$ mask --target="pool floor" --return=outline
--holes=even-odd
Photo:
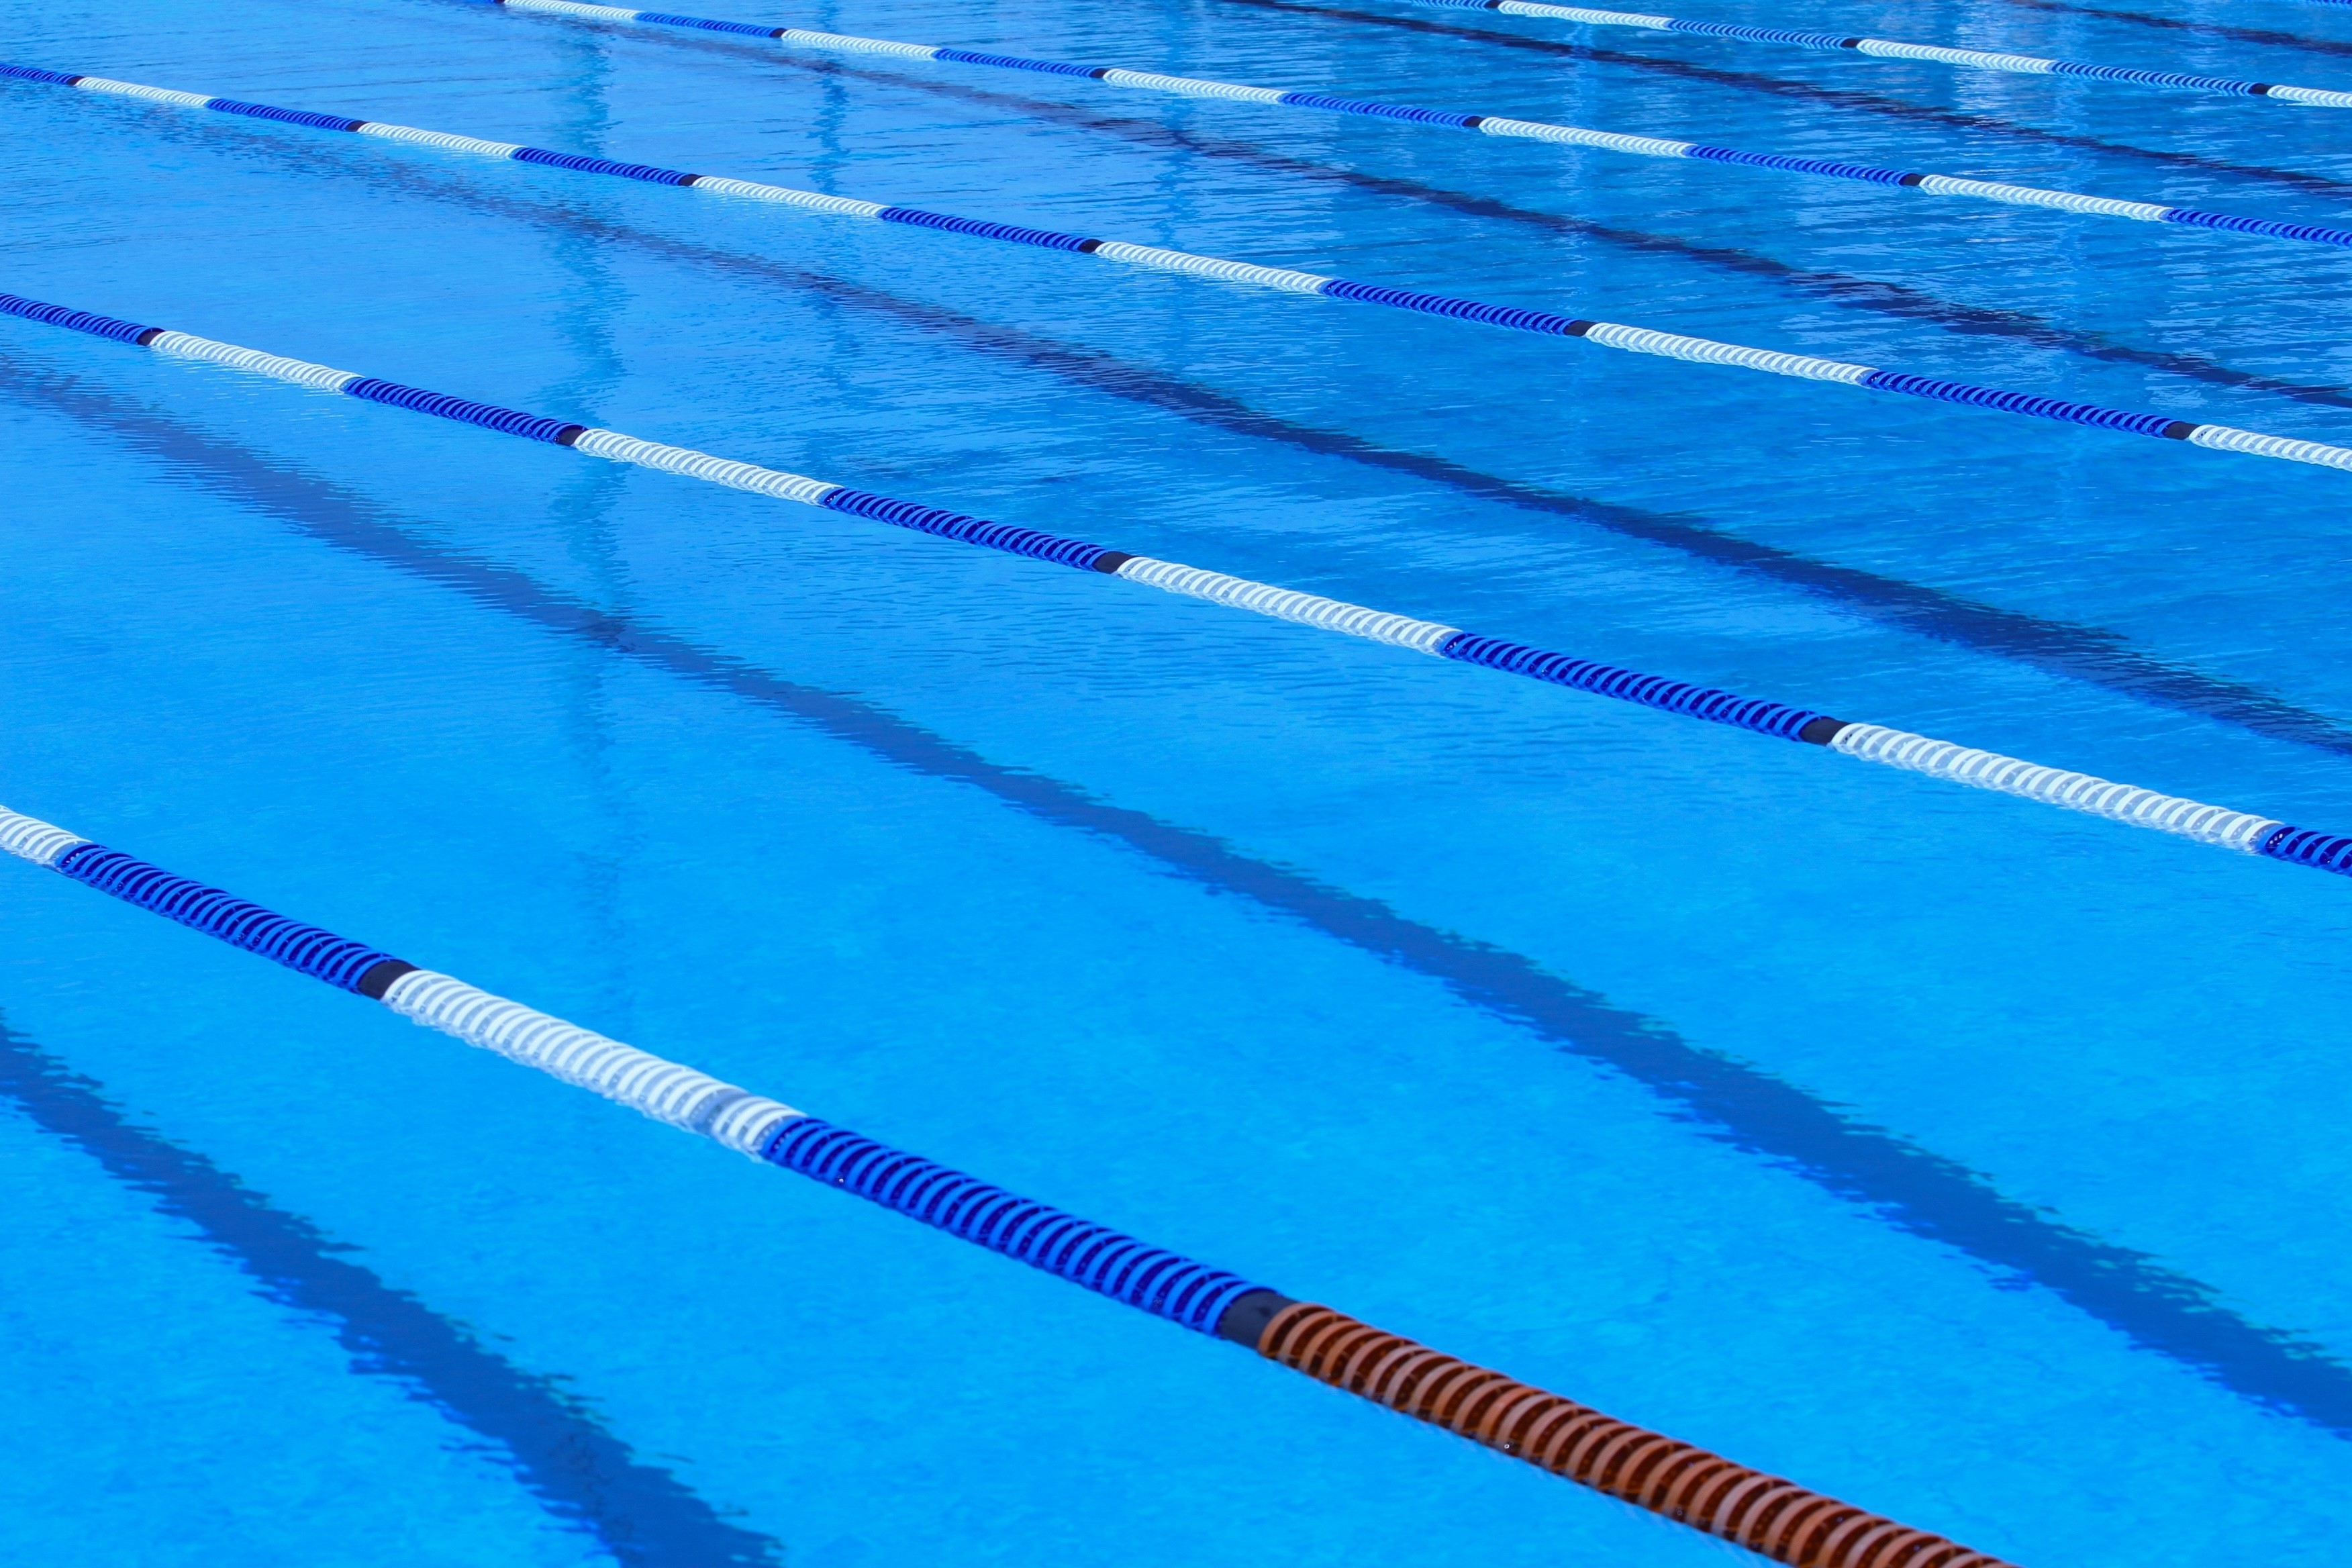
[[[2352,1483],[2352,1088],[2343,988],[2352,889],[2340,877],[1113,579],[0,317],[0,803],[1046,1202],[2032,1568],[2338,1564]],[[2352,647],[2343,472],[929,231],[14,80],[0,82],[1,289],[2337,831],[2352,831]],[[1695,1566],[1736,1550],[815,1184],[756,1165],[30,865],[0,871],[0,1548],[26,1563],[329,1564]],[[512,12],[479,0],[5,0],[6,61],[1184,250],[2326,442],[2352,440],[2351,254],[2317,246],[938,62]],[[730,18],[1574,124],[2325,225],[2352,222],[2352,121],[2331,110],[1365,0],[822,0],[794,11],[730,0]],[[2352,10],[2290,0],[2149,0],[2174,28],[2073,3],[1714,0],[1699,16],[2312,85],[2352,86]]]

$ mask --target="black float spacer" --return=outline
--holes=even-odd
[[[1106,574],[1116,574],[1124,564],[1135,558],[1132,553],[1116,551],[1106,551],[1091,563],[1091,569]]]
[[[1803,742],[1826,746],[1838,735],[1850,722],[1824,716],[1817,716],[1807,722],[1800,731],[1796,738]]]
[[[1254,1349],[1257,1347],[1266,1327],[1280,1311],[1296,1303],[1294,1300],[1269,1289],[1261,1288],[1245,1292],[1230,1303],[1219,1319],[1215,1331],[1218,1336]]]
[[[372,1000],[381,1001],[392,984],[404,974],[415,972],[419,966],[396,959],[386,958],[378,962],[362,973],[353,986],[357,993]]]

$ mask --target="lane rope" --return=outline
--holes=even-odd
[[[1094,80],[1105,86],[1192,98],[1308,109],[1515,139],[1528,139],[1654,158],[1685,159],[1914,190],[1931,195],[2146,222],[2166,222],[2229,233],[2352,247],[2352,230],[1929,173],[1895,170],[1839,160],[1759,153],[1665,138],[1392,104],[1313,91],[1295,91],[1103,67],[586,4],[574,0],[488,0],[509,10],[598,22],[692,29],[772,40],[789,48],[829,53],[878,55]]]
[[[1244,1344],[1276,1363],[1534,1464],[1585,1486],[1801,1568],[2008,1568],[1997,1559],[1624,1422],[1314,1305],[865,1137],[782,1103],[293,919],[0,806],[0,849],[386,1007],[401,1016],[759,1161],[798,1173],[1194,1331]]]
[[[1588,342],[1612,350],[1889,393],[2185,443],[2210,449],[2352,471],[2352,448],[1905,372],[1742,345],[1650,329],[1162,248],[734,179],[115,80],[0,63],[0,75],[180,108],[212,110],[584,174],[692,189],[721,196],[771,202],[824,215],[892,223],[998,242],[1084,255],[1130,266],[1208,279],[1220,283],[1329,298]]]
[[[2264,691],[2118,647],[2110,634],[1961,600],[1920,585],[1752,545],[1720,531],[1531,488],[1433,458],[1369,445],[1341,433],[1291,424],[1205,395],[1198,385],[1154,377],[1129,363],[1114,373],[1066,358],[1071,347],[1029,337],[1018,346],[969,318],[935,318],[887,296],[851,288],[850,294],[878,317],[915,322],[988,356],[1048,369],[1068,383],[1175,412],[1185,418],[1391,472],[1402,472],[1456,491],[1602,528],[1853,608],[1895,627],[2155,703],[2340,756],[2352,754],[2352,735],[2333,719]],[[1850,275],[1771,272],[1836,303],[1961,330],[2019,333],[2021,342],[2112,363],[2130,363],[2233,388],[2271,392],[2331,406],[2352,406],[2339,391],[2231,371],[2197,358],[2117,348],[2048,329],[2048,323],[2006,312],[1978,312],[1916,293],[1854,294]],[[1738,267],[1748,253],[1701,248],[1675,252]],[[642,232],[614,228],[607,237],[646,244]],[[810,284],[803,273],[793,286],[833,289],[838,283]],[[1594,230],[1604,240],[1622,231]]]
[[[1807,709],[1671,679],[1428,621],[882,495],[714,455],[374,378],[172,331],[0,293],[0,313],[294,384],[310,390],[340,394],[627,463],[1106,575],[1180,595],[1832,751],[1896,769],[2047,804],[2245,853],[2352,876],[2352,838],[1877,725],[1843,721]]]
[[[1420,4],[1571,22],[1584,26],[1672,32],[1743,42],[1790,45],[1819,50],[1852,51],[1870,58],[1939,63],[1958,68],[2037,75],[2266,99],[2308,106],[2352,109],[2352,92],[2167,71],[2118,67],[2011,53],[1912,43],[1853,36],[1704,21],[1538,3],[1535,0],[1416,0]]]

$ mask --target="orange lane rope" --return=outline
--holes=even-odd
[[[1601,1413],[1316,1304],[1295,1301],[1272,1317],[1256,1342],[1260,1353],[1314,1378],[1540,1467],[1555,1474],[1799,1568],[2011,1568],[2001,1560]]]

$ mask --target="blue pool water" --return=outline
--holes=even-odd
[[[2336,1563],[2352,1477],[2352,1167],[2342,980],[2352,891],[2340,879],[901,531],[0,319],[5,804],[1207,1260],[2036,1568]],[[2343,474],[1024,250],[7,83],[4,289],[771,465],[2343,831],[2352,830],[2352,673]],[[1701,1564],[1729,1549],[804,1181],[761,1168],[16,861],[0,900],[1,1542],[24,1562],[166,1564]],[[2352,430],[2343,252],[932,64],[792,57],[755,42],[603,28],[454,0],[8,1],[12,60],[1203,251],[2332,441]],[[790,9],[723,15],[1714,141],[2316,222],[2352,216],[2352,120],[2311,110],[1357,1],[1349,16],[1256,0],[844,0]],[[2166,0],[2164,16],[2338,41],[2292,48],[2020,3],[1693,5],[1695,14],[2333,87],[2352,80],[2352,12],[2280,0]]]

